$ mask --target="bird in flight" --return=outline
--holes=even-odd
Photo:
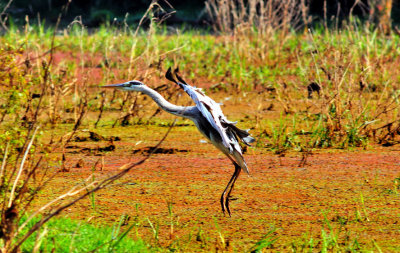
[[[180,106],[172,104],[166,100],[156,91],[150,88],[141,82],[136,80],[130,81],[123,83],[106,85],[101,87],[108,88],[115,88],[127,91],[136,91],[141,92],[151,97],[158,105],[162,109],[174,115],[186,118],[192,120],[198,129],[207,139],[230,159],[234,166],[235,170],[230,180],[222,194],[220,200],[223,213],[227,212],[230,217],[231,213],[229,206],[230,195],[237,179],[242,169],[249,174],[249,170],[243,156],[241,147],[239,144],[239,140],[248,146],[256,140],[245,130],[242,130],[236,127],[236,122],[232,122],[227,119],[221,110],[220,105],[209,97],[205,95],[201,89],[193,87],[186,83],[178,74],[178,69],[175,70],[173,75],[170,67],[164,76],[169,80],[175,83],[189,95],[195,103],[195,106]]]

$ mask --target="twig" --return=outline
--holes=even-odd
[[[34,132],[28,145],[22,158],[19,170],[13,185],[10,195],[9,201],[8,208],[10,208],[13,202],[14,195],[16,187],[23,170],[26,159],[32,145],[37,131],[39,127],[37,127]]]
[[[4,21],[2,18],[2,17],[5,13],[6,11],[9,7],[13,1],[14,0],[9,0],[9,1],[6,5],[3,10],[0,14],[0,22],[3,28],[7,31],[8,31],[8,29],[5,23],[5,22],[7,19],[7,17]]]
[[[94,126],[96,129],[99,122],[100,121],[104,110],[105,100],[105,93],[104,91],[102,92],[101,93],[102,100],[101,101],[99,110],[100,110],[97,121],[95,122]]]
[[[9,142],[7,142],[7,143],[4,154],[3,159],[3,160],[0,171],[0,185],[4,184],[3,183],[3,175],[6,163],[7,163],[8,150],[9,146]]]

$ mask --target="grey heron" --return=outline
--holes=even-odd
[[[195,103],[195,106],[180,106],[172,104],[166,100],[157,92],[139,81],[134,80],[123,83],[106,85],[101,87],[108,88],[115,88],[127,91],[136,91],[141,92],[151,97],[158,105],[162,109],[174,115],[186,118],[192,120],[198,129],[207,139],[230,159],[234,166],[235,170],[230,180],[222,194],[220,200],[223,213],[228,212],[229,216],[231,215],[229,207],[230,194],[239,175],[242,169],[249,174],[249,170],[243,156],[241,147],[238,141],[240,140],[245,144],[249,146],[255,139],[251,137],[247,130],[242,130],[235,126],[236,122],[232,122],[227,119],[221,110],[220,105],[209,97],[205,95],[201,89],[193,87],[188,84],[177,74],[177,69],[175,72],[176,80],[171,72],[170,67],[164,76],[169,80],[175,83],[189,95]]]

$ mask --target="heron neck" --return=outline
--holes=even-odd
[[[161,95],[156,91],[146,86],[144,86],[142,91],[141,92],[149,96],[158,104],[160,108],[172,114],[183,117],[188,117],[187,112],[188,114],[188,109],[187,107],[179,106],[173,104],[169,102]]]

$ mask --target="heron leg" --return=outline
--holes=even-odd
[[[236,175],[236,168],[235,171],[230,180],[221,196],[221,197],[220,201],[223,213],[225,214],[226,209],[225,204],[225,196],[228,189],[232,183]],[[228,212],[229,214],[229,211]]]
[[[241,171],[241,167],[239,165],[235,164],[235,173],[233,174],[236,174],[234,179],[231,185],[228,193],[226,197],[226,201],[225,205],[228,213],[229,215],[230,216],[231,216],[230,209],[229,210],[229,205],[230,195],[234,187],[236,181],[239,176]]]
[[[233,181],[227,196],[227,200],[228,200],[232,191],[234,187],[234,185],[241,172],[241,168],[240,166],[235,164],[235,170],[236,176],[234,180],[235,181]]]
[[[225,209],[229,215],[230,217],[231,215],[231,213],[229,207],[229,198],[232,191],[234,187],[234,185],[241,171],[241,167],[236,163],[234,163],[235,167],[235,171],[230,180],[224,191],[221,196],[221,205],[223,213],[225,213]]]

